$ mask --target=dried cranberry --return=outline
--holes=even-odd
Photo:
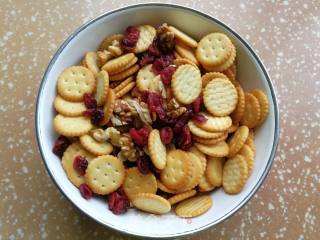
[[[62,157],[64,152],[71,143],[69,139],[67,137],[60,135],[55,142],[55,143],[52,150],[57,156]]]
[[[87,200],[91,199],[93,195],[92,191],[89,187],[88,185],[83,183],[83,185],[82,183],[79,187],[80,192],[82,197]]]
[[[121,188],[116,191],[109,194],[107,201],[109,209],[110,210],[115,214],[117,215],[122,214],[126,212],[129,206],[129,201],[127,196],[122,188]]]
[[[146,103],[148,102],[149,91],[141,91],[140,94],[140,100]]]
[[[163,106],[163,100],[161,96],[155,93],[151,92],[149,92],[147,101],[149,109],[151,112],[155,112],[160,119],[162,120],[166,118],[166,113]]]
[[[160,76],[162,81],[165,85],[169,85],[171,84],[172,76],[174,73],[176,69],[174,66],[169,66],[165,68],[161,71]]]
[[[167,55],[163,55],[159,58],[155,60],[152,66],[152,70],[156,75],[160,74],[161,71],[165,68],[172,64],[173,64],[174,57],[173,54],[165,54]]]
[[[188,125],[185,125],[182,130],[182,132],[179,136],[177,142],[178,148],[180,148],[184,150],[188,150],[192,145],[192,142],[191,133]]]
[[[88,165],[88,162],[85,157],[81,156],[76,156],[74,159],[73,163],[73,167],[79,175],[83,176],[84,175]]]
[[[137,166],[137,165],[136,161],[132,162],[132,161],[127,160],[123,162],[123,163],[126,169],[127,168],[131,168]]]
[[[207,121],[208,120],[205,116],[200,114],[195,114],[197,115],[194,115],[192,119],[195,121],[200,122],[198,123],[203,123]]]
[[[148,174],[150,171],[150,159],[145,155],[143,156],[138,158],[136,162],[137,162],[137,166],[139,171],[143,174]]]
[[[152,56],[147,53],[143,53],[140,58],[139,63],[140,67],[142,67],[148,64],[153,63],[154,59],[155,59],[154,56]]]
[[[148,51],[149,54],[154,56],[158,56],[156,57],[160,56],[161,53],[160,52],[158,44],[158,41],[154,40],[152,44],[149,46]]]
[[[163,127],[160,131],[160,137],[163,143],[166,144],[170,144],[172,142],[173,138],[173,130],[169,127]]]
[[[140,33],[139,29],[133,26],[129,26],[126,30],[126,31],[123,38],[122,39],[120,44],[122,49],[128,52],[132,52],[134,49],[139,38]]]
[[[186,111],[183,115],[179,117],[179,119],[175,125],[173,130],[174,130],[175,133],[182,133],[180,132],[184,129],[183,128],[194,115],[194,113],[190,109]]]
[[[103,110],[99,108],[94,108],[96,109],[88,109],[83,112],[83,116],[88,117],[92,118],[91,119],[91,122],[96,125],[98,125],[103,118],[104,116],[104,112]]]
[[[200,95],[199,98],[198,96],[192,104],[192,108],[194,113],[199,113],[201,110],[203,103],[203,99]]]
[[[149,129],[145,126],[139,129],[132,128],[129,130],[129,134],[132,139],[133,140],[135,144],[143,146],[147,144],[148,143]]]
[[[85,94],[84,95],[83,100],[85,105],[87,109],[92,109],[97,108],[97,102],[95,98],[91,95],[87,93]]]

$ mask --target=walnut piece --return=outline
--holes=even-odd
[[[108,61],[112,58],[112,54],[109,51],[105,50],[103,51],[98,51],[97,53],[99,61],[102,67],[107,61]]]
[[[116,128],[112,127],[108,127],[108,128],[104,130],[105,134],[107,138],[107,140],[110,140],[110,143],[115,146],[119,147],[121,146],[120,141],[121,135],[120,133]]]
[[[120,143],[121,150],[119,154],[130,161],[136,161],[137,157],[137,151],[131,138],[128,134],[123,134],[120,138],[119,144]]]
[[[167,115],[171,118],[176,118],[180,116],[184,113],[185,113],[187,109],[179,104],[175,99],[176,98],[172,98],[166,105],[166,111]]]
[[[157,35],[159,43],[159,48],[164,52],[168,52],[173,50],[175,46],[174,35],[174,33],[169,30],[167,23],[163,23],[162,25],[158,27],[157,31]]]
[[[138,115],[137,110],[136,112],[135,108],[131,107],[126,100],[121,99],[117,99],[115,103],[114,110],[114,114],[117,115],[121,122],[125,125],[133,122],[135,117]]]

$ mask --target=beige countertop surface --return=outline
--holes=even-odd
[[[264,184],[248,204],[229,219],[217,226],[187,238],[190,239],[319,239],[320,229],[320,65],[320,1],[286,1],[260,0],[236,1],[231,0],[221,1],[179,0],[163,2],[177,3],[198,9],[222,20],[234,29],[252,45],[266,65],[276,89],[280,110],[281,125],[280,144],[271,170]],[[37,91],[45,69],[54,53],[67,36],[81,24],[106,11],[138,2],[133,0],[70,1],[56,0],[38,0],[30,1],[8,0],[1,1],[0,16],[0,164],[0,239],[127,239],[128,237],[106,228],[96,223],[77,209],[63,197],[46,172],[36,142],[34,119]]]

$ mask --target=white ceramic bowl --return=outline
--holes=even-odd
[[[38,145],[47,170],[59,189],[67,198],[72,203],[91,218],[104,225],[128,234],[155,238],[180,236],[194,233],[215,225],[229,217],[247,203],[261,185],[271,166],[278,143],[279,131],[279,116],[276,98],[271,81],[261,61],[248,43],[234,31],[220,21],[210,16],[192,9],[175,5],[153,3],[130,6],[112,11],[104,14],[83,25],[70,36],[58,50],[52,59],[45,73],[40,86],[37,102],[36,115],[36,126]],[[188,221],[177,217],[172,213],[161,216],[147,214],[131,209],[125,214],[120,216],[114,215],[109,211],[105,200],[94,198],[88,201],[82,198],[78,190],[68,179],[61,165],[59,158],[52,153],[52,147],[57,136],[52,126],[52,122],[55,114],[52,104],[56,93],[56,80],[60,72],[65,68],[78,63],[87,51],[95,50],[106,35],[123,32],[128,25],[137,25],[145,23],[156,26],[164,22],[166,22],[175,26],[189,34],[194,38],[199,39],[206,34],[215,31],[226,33],[231,38],[237,49],[239,80],[246,90],[261,88],[267,95],[270,102],[270,113],[263,126],[256,131],[255,143],[257,148],[253,172],[242,192],[236,195],[227,195],[220,189],[211,193],[214,203],[212,208],[203,215]]]

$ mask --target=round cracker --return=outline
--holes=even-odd
[[[153,129],[149,135],[148,140],[148,148],[152,162],[156,168],[161,170],[165,168],[167,160],[167,154],[165,145],[162,143],[159,130],[155,129]]]
[[[197,41],[178,29],[172,26],[169,26],[169,31],[173,32],[176,39],[178,39],[186,45],[192,48],[196,48],[198,45]]]
[[[164,192],[167,193],[174,194],[179,193],[177,192],[179,191],[170,189],[164,185],[161,181],[157,179],[157,183],[158,189],[159,189]]]
[[[258,100],[253,94],[249,93],[245,93],[245,110],[242,118],[240,122],[242,125],[246,125],[248,128],[252,128],[256,127],[259,123],[261,114],[260,105]]]
[[[132,82],[128,84],[120,90],[118,91],[116,91],[116,98],[120,98],[124,96],[134,88],[136,84],[135,82]]]
[[[77,171],[74,169],[73,164],[75,157],[80,156],[84,157],[89,161],[91,161],[94,157],[94,155],[93,155],[84,149],[79,142],[74,142],[67,148],[63,154],[61,163],[63,168],[66,173],[68,178],[71,182],[73,184],[77,187],[78,187],[85,182],[83,176],[79,175]]]
[[[232,121],[234,124],[240,122],[244,114],[245,110],[245,95],[243,90],[239,83],[236,87],[237,94],[238,96],[238,101],[235,110],[231,113],[230,117],[232,118]]]
[[[245,159],[241,155],[237,155],[232,158],[228,159],[225,164],[223,170],[223,178],[222,185],[226,193],[233,194],[239,193],[243,188],[247,180],[248,176],[248,167]]]
[[[110,77],[110,81],[117,81],[122,80],[126,78],[131,76],[139,70],[140,68],[138,64],[134,64],[134,65],[127,69],[117,74],[111,75]]]
[[[260,116],[259,121],[257,125],[258,126],[259,126],[264,122],[268,115],[269,111],[269,104],[268,99],[266,95],[262,90],[258,89],[255,89],[250,92],[257,98],[257,99],[259,103],[260,109]]]
[[[200,112],[199,115],[202,115],[208,120],[204,122],[194,121],[193,122],[193,123],[202,129],[206,131],[213,132],[219,132],[226,131],[232,124],[232,120],[229,116],[219,117],[215,117],[210,114],[204,112]]]
[[[175,46],[175,49],[179,55],[183,58],[185,58],[189,60],[194,63],[194,64],[199,65],[199,63],[195,55],[195,53],[194,49],[188,47],[181,43],[177,42]]]
[[[146,51],[152,43],[154,39],[156,36],[156,29],[153,27],[149,25],[142,25],[137,27],[139,31],[139,38],[136,44],[134,51],[136,53],[140,53]]]
[[[222,141],[226,140],[228,136],[228,133],[227,132],[222,135],[216,138],[208,139],[202,138],[196,137],[198,136],[193,136],[194,141],[202,144],[208,145],[212,145]]]
[[[105,102],[107,97],[109,86],[109,76],[107,72],[102,70],[102,71],[99,72],[96,77],[97,81],[96,89],[94,97],[96,99],[98,107],[104,105]]]
[[[130,200],[132,200],[136,194],[141,193],[151,193],[155,194],[157,190],[157,181],[155,177],[152,173],[144,174],[143,174],[139,171],[137,167],[133,167],[126,170],[126,176],[125,180],[123,184],[123,188],[125,192],[129,199]]]
[[[193,123],[193,121],[189,121],[188,124],[189,127],[192,134],[198,137],[204,138],[207,139],[216,138],[220,137],[226,133],[224,132],[209,132],[204,130]]]
[[[175,97],[178,101],[184,104],[189,104],[193,102],[200,94],[201,93],[202,85],[201,75],[199,69],[189,64],[179,66],[173,75],[172,78],[171,86]]]
[[[96,52],[87,52],[84,59],[84,65],[92,72],[95,77],[97,77],[98,73],[100,72],[98,56]]]
[[[228,156],[231,157],[235,156],[238,152],[243,146],[247,139],[249,134],[249,129],[247,126],[243,125],[244,126],[240,126],[237,130],[228,141],[229,148],[229,152]]]
[[[175,212],[179,217],[188,218],[196,217],[201,215],[208,211],[211,207],[213,203],[211,197],[206,195],[201,195],[203,196],[198,196],[190,198],[181,202],[176,206],[175,211]]]
[[[122,162],[117,157],[109,155],[104,155],[96,158],[89,162],[86,172],[85,177],[85,181],[86,183],[94,193],[105,195],[110,193],[118,189],[122,184],[125,178],[125,169]]]
[[[102,70],[104,70],[108,72],[111,75],[118,73],[125,70],[129,68],[136,63],[137,59],[133,53],[128,53],[113,59],[107,62],[102,66]]]
[[[169,198],[168,200],[171,205],[173,205],[184,200],[194,196],[195,194],[196,196],[197,191],[195,190],[190,190],[185,192],[179,193]]]
[[[202,164],[198,157],[194,154],[190,152],[188,152],[188,155],[191,161],[191,173],[188,178],[188,182],[184,186],[179,189],[180,192],[183,191],[191,190],[192,189],[199,184],[200,179],[202,172]]]
[[[212,145],[207,145],[199,143],[196,143],[194,144],[199,150],[200,151],[207,155],[214,157],[223,157],[227,156],[229,152],[229,148],[228,144],[224,141],[222,141]]]
[[[224,158],[214,157],[208,157],[208,159],[206,171],[206,178],[211,185],[216,187],[220,187],[222,184],[222,174],[224,162]]]
[[[164,198],[160,196],[150,193],[140,193],[135,195],[132,201],[133,206],[143,211],[156,214],[163,214],[167,213],[171,210],[171,206],[169,202]]]
[[[222,33],[212,33],[203,37],[198,44],[198,46],[196,50],[196,55],[198,60],[204,65],[216,66],[224,62],[230,57],[232,50],[232,43],[228,36]]]
[[[234,86],[230,81],[223,78],[218,78],[208,83],[204,90],[203,97],[204,104],[206,108],[212,115],[217,116],[226,116],[233,112],[236,106],[238,99],[237,92]]]
[[[84,116],[74,117],[69,117],[60,114],[56,115],[53,121],[53,125],[55,130],[60,134],[69,137],[75,137],[80,136],[87,133],[91,130],[93,126],[90,120],[90,118],[82,117]]]
[[[113,146],[108,142],[100,142],[96,141],[93,137],[88,134],[84,134],[86,135],[82,135],[79,139],[81,144],[86,150],[95,155],[97,155],[97,156],[110,154],[113,150]]]
[[[185,152],[181,150],[172,150],[168,152],[167,157],[167,162],[164,169],[161,171],[160,175],[160,179],[162,183],[166,186],[171,189],[178,190],[180,187],[185,186],[189,179],[188,178],[190,175],[192,170],[191,167],[191,161],[189,155]]]
[[[54,106],[56,111],[61,114],[65,116],[72,117],[82,116],[83,111],[87,110],[83,102],[71,102],[64,99],[61,96],[57,95],[54,101]]]
[[[159,90],[156,88],[158,87],[153,81],[153,79],[157,76],[153,73],[152,68],[152,64],[148,64],[139,70],[137,74],[136,81],[137,87],[139,91],[155,91]]]
[[[207,192],[211,191],[215,189],[215,187],[209,183],[207,179],[206,174],[203,174],[200,179],[200,181],[198,187],[199,192]]]
[[[103,108],[104,114],[104,116],[100,123],[100,126],[102,126],[106,125],[109,121],[112,115],[115,104],[116,96],[113,90],[111,89],[109,89],[108,92],[106,102]]]
[[[198,68],[196,64],[190,60],[186,58],[177,58],[179,59],[174,59],[174,60],[173,64],[178,67],[182,65],[188,64],[193,65],[193,66]]]
[[[193,146],[189,149],[189,153],[191,153],[195,155],[200,160],[202,167],[201,172],[201,176],[205,172],[207,161],[205,154],[204,154],[195,147]]]
[[[57,82],[57,88],[58,94],[67,100],[72,101],[82,101],[85,93],[91,94],[95,88],[95,79],[93,73],[88,69],[84,67],[80,66],[73,66],[65,69],[59,76]]]
[[[251,175],[254,164],[254,151],[248,146],[250,145],[244,144],[240,151],[239,152],[240,155],[243,156],[247,163],[248,168],[248,172],[249,176]]]

